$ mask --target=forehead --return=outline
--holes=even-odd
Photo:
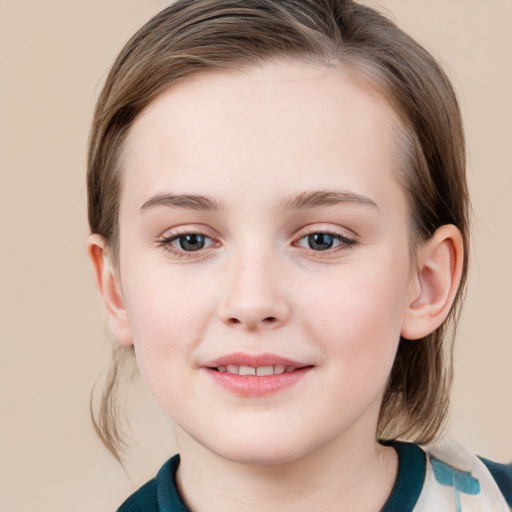
[[[200,74],[172,86],[154,100],[135,122],[130,131],[124,151],[125,192],[134,192],[140,198],[164,191],[192,192],[200,186],[225,188],[268,192],[269,181],[276,193],[292,181],[297,189],[317,188],[319,178],[324,179],[323,188],[335,188],[342,185],[357,191],[371,182],[377,193],[380,184],[394,176],[399,161],[396,141],[399,124],[398,117],[382,95],[347,69],[298,61],[275,61],[234,72],[211,72]],[[217,190],[205,190],[214,194]]]

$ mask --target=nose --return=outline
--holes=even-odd
[[[259,331],[270,330],[280,327],[288,321],[291,312],[282,271],[266,257],[260,253],[258,256],[246,258],[237,262],[229,272],[227,292],[224,299],[220,301],[218,313],[222,322],[231,327],[249,331]]]

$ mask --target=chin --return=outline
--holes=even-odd
[[[273,450],[256,450],[239,451],[235,452],[222,450],[218,455],[229,461],[241,464],[255,466],[268,466],[281,465],[293,462],[302,456],[296,449],[292,452],[285,450],[281,450],[277,452]]]
[[[276,438],[269,434],[259,438],[252,436],[243,439],[231,437],[223,442],[219,443],[215,446],[204,444],[204,447],[219,456],[227,460],[241,464],[259,466],[263,466],[280,465],[292,462],[306,456],[314,448],[309,446],[304,446],[302,442],[292,436],[285,436],[285,439]]]

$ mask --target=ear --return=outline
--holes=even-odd
[[[133,345],[133,340],[132,335],[122,294],[121,284],[118,273],[113,267],[104,238],[97,234],[91,234],[87,239],[87,252],[92,267],[96,285],[105,305],[111,328],[118,341],[124,345]]]
[[[449,312],[459,285],[462,273],[464,257],[463,241],[460,231],[453,225],[442,225],[434,234],[420,249],[417,256],[417,265],[411,285],[411,295],[401,332],[403,338],[412,340],[424,337],[431,333],[443,323]]]

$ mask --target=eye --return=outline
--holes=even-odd
[[[179,256],[186,256],[186,253],[194,253],[210,247],[215,244],[214,240],[205,234],[194,232],[186,232],[177,234],[176,233],[163,237],[158,243],[166,249],[164,250]]]
[[[209,239],[205,236],[200,234],[192,233],[191,234],[181,235],[172,240],[171,244],[172,242],[176,246],[185,251],[196,251],[202,249],[206,246]]]
[[[334,246],[335,239],[333,235],[326,233],[316,233],[307,236],[307,243],[309,247],[314,250],[325,250],[330,249]]]
[[[338,233],[320,231],[318,232],[313,232],[299,239],[296,246],[307,248],[316,251],[324,251],[347,248],[355,244],[355,240],[352,239]]]

